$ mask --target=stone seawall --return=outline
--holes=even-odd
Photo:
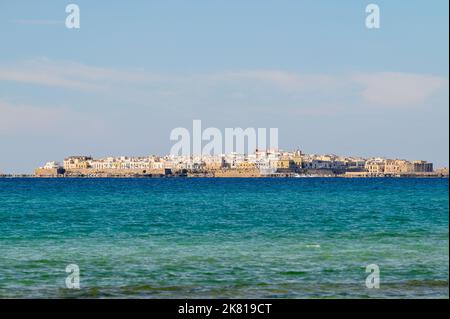
[[[229,169],[227,170],[218,170],[214,171],[213,176],[216,177],[231,177],[229,178],[238,177],[248,178],[251,177],[261,177],[261,174],[259,170],[251,170],[233,169]]]
[[[88,176],[109,177],[113,177],[118,176],[116,177],[139,176],[161,176],[165,173],[164,169],[155,170],[139,169],[102,169],[98,170],[89,168],[90,169],[71,169],[65,171],[65,176]]]
[[[61,176],[64,172],[64,170],[55,168],[53,169],[39,168],[35,170],[34,175],[37,177],[54,177]]]

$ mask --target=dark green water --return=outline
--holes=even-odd
[[[279,298],[448,298],[449,250],[449,191],[447,179],[304,179],[0,179],[0,297],[46,297],[193,298],[206,297]],[[65,285],[67,264],[77,264],[80,269],[80,290],[69,290]],[[364,269],[370,264],[377,264],[380,270],[380,289],[368,289],[365,284],[367,274]]]

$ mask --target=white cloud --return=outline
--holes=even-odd
[[[221,74],[218,74],[217,78],[222,80],[241,81],[247,80],[262,84],[268,84],[280,89],[287,91],[296,91],[325,89],[327,85],[332,85],[334,86],[338,84],[337,79],[326,75],[303,75],[290,72],[275,70],[253,70],[247,71],[239,71],[225,72]]]
[[[441,89],[448,89],[448,79],[435,76],[403,73],[383,72],[371,74],[360,74],[353,77],[354,82],[362,86],[361,95],[366,101],[384,106],[414,106],[425,102],[430,97]]]
[[[69,74],[59,74],[37,69],[29,70],[2,69],[0,72],[0,80],[7,81],[26,83],[48,86],[91,91],[97,91],[107,89],[103,85],[90,82],[80,79],[74,78]]]
[[[19,82],[87,92],[99,93],[116,101],[153,105],[175,105],[195,108],[199,105],[217,105],[253,109],[258,108],[262,111],[271,107],[278,109],[284,108],[288,111],[297,108],[296,113],[303,111],[307,113],[323,113],[330,109],[337,110],[337,105],[341,105],[341,112],[353,112],[356,106],[366,108],[416,107],[425,105],[430,97],[439,92],[448,93],[448,78],[429,75],[387,72],[348,74],[339,75],[305,74],[275,70],[242,70],[195,74],[173,74],[153,73],[138,69],[120,69],[96,67],[72,62],[61,62],[44,59],[38,59],[12,66],[0,66],[0,81]]]
[[[30,134],[37,135],[46,135],[56,133],[61,136],[71,136],[75,135],[82,136],[88,136],[95,133],[106,132],[107,127],[99,116],[89,115],[78,113],[66,106],[46,106],[34,105],[12,102],[0,99],[0,135]]]
[[[0,133],[6,133],[11,134],[17,130],[28,129],[40,129],[47,128],[53,124],[51,123],[56,123],[61,119],[65,118],[66,111],[62,109],[52,109],[32,106],[28,105],[8,103],[0,100]]]

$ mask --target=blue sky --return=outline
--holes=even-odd
[[[433,161],[438,166],[448,166],[448,1],[371,1],[381,8],[381,29],[370,30],[365,27],[365,8],[369,1],[185,1],[74,1],[81,9],[81,29],[69,30],[64,27],[66,1],[10,1],[0,0],[0,172],[27,172],[49,160],[60,160],[71,154],[110,155],[140,155],[168,153],[173,142],[169,140],[170,130],[179,126],[190,128],[194,119],[201,119],[205,127],[279,127],[279,146],[287,150],[299,147],[309,153],[330,153],[369,156],[375,155]]]

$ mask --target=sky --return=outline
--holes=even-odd
[[[200,119],[204,127],[279,128],[279,147],[288,150],[299,148],[307,153],[431,160],[437,167],[448,166],[449,142],[449,42],[448,1],[361,1],[239,0],[141,1],[0,1],[0,173],[31,173],[33,169],[53,160],[60,161],[71,155],[105,156],[167,154],[174,143],[169,139],[171,130],[177,127],[192,128],[192,120]],[[380,29],[366,29],[366,6],[372,2],[380,7]],[[67,29],[65,8],[71,2],[80,7],[80,29]]]

